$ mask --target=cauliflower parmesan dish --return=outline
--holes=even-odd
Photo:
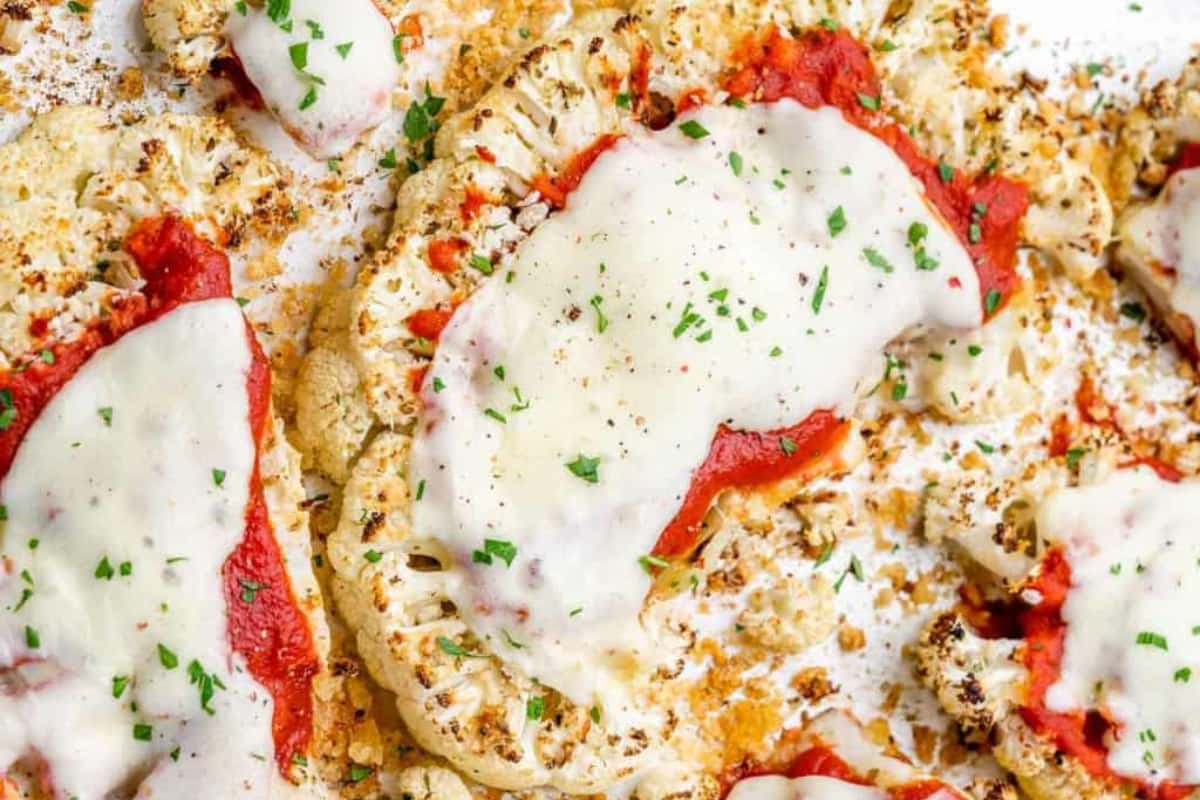
[[[64,3],[0,2],[0,799],[299,798],[478,800],[1179,800],[1200,795],[1200,490],[1200,398],[1196,363],[1200,300],[1200,18],[1186,8],[1064,3],[1127,28],[1128,51],[1115,52],[1021,0],[346,0],[100,0]]]

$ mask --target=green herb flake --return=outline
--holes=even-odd
[[[144,723],[135,723],[132,728],[132,735],[134,740],[143,742],[147,742],[151,741],[153,734],[153,729],[152,725]]]
[[[157,651],[160,663],[164,669],[171,670],[175,669],[178,665],[178,658],[176,654],[161,643],[157,644]]]
[[[938,174],[941,181],[948,184],[953,180],[954,174],[954,169],[943,158],[939,158],[937,166]]]
[[[370,777],[374,772],[373,767],[357,764],[351,764],[349,770],[349,778],[352,783],[358,783]]]
[[[696,120],[688,120],[678,126],[681,131],[688,137],[692,139],[697,140],[710,136],[710,132],[705,128]]]
[[[1158,633],[1149,631],[1140,631],[1135,638],[1135,644],[1153,647],[1164,651],[1168,651],[1168,643],[1166,637]]]
[[[98,415],[102,420],[106,427],[111,427],[113,416],[113,407],[102,407],[97,410]]]
[[[890,262],[880,253],[876,249],[867,247],[862,250],[862,255],[871,266],[881,270],[886,273],[892,273],[894,270]]]
[[[114,699],[120,699],[124,693],[130,682],[130,677],[119,675],[113,677],[111,683],[111,694]]]
[[[1121,315],[1135,322],[1140,323],[1146,319],[1147,314],[1145,309],[1139,302],[1125,302],[1120,305],[1120,311]]]
[[[354,41],[349,41],[335,45],[335,50],[339,57],[345,60],[348,56],[354,44]]]
[[[829,267],[826,265],[822,268],[812,300],[812,309],[815,314],[819,314],[823,303],[828,284],[828,273]]]
[[[486,656],[470,652],[463,647],[452,640],[445,636],[438,636],[437,641],[438,647],[446,654],[451,656],[465,658],[486,658]]]
[[[100,561],[95,569],[93,574],[96,579],[107,580],[111,581],[115,574],[115,572],[106,555]]]
[[[600,458],[590,458],[582,454],[578,454],[574,460],[565,464],[566,468],[574,475],[584,481],[590,483],[595,484],[599,482],[598,469],[600,462]]]
[[[985,296],[985,311],[990,316],[996,311],[1002,298],[1001,293],[996,289],[990,289]]]
[[[36,629],[27,625],[25,627],[25,640],[26,644],[29,649],[36,649],[40,648],[40,634]]]
[[[615,102],[618,108],[625,109],[630,109],[632,99],[630,93],[619,93],[616,97]]]
[[[669,562],[660,557],[652,555],[644,555],[638,558],[638,562],[647,573],[653,575],[655,569],[664,569],[669,567]]]
[[[728,156],[728,163],[734,175],[740,177],[743,171],[744,165],[743,157],[737,151],[731,151]]]
[[[308,42],[301,42],[290,45],[288,49],[290,60],[297,71],[304,72],[307,67],[308,59]]]
[[[880,98],[877,96],[873,96],[863,93],[857,93],[857,98],[860,105],[864,108],[874,111],[880,111]]]
[[[827,225],[831,237],[835,237],[845,230],[847,223],[843,207],[839,205],[827,218]]]
[[[529,720],[540,720],[544,712],[545,701],[543,697],[539,696],[534,696],[527,699],[526,710],[526,715]]]
[[[596,327],[598,333],[604,333],[609,325],[609,320],[602,310],[601,306],[603,302],[603,298],[599,295],[595,295],[590,299],[590,304],[596,312]]]
[[[797,444],[789,437],[785,436],[779,437],[779,445],[781,450],[785,455],[790,456],[794,454],[798,448]]]
[[[1087,452],[1087,450],[1083,448],[1069,448],[1066,453],[1066,462],[1069,468],[1075,469],[1082,458]]]

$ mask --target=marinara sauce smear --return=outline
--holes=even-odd
[[[286,776],[294,758],[308,748],[312,724],[311,683],[320,666],[309,625],[295,598],[269,518],[258,465],[262,438],[269,419],[270,375],[268,362],[247,322],[246,335],[252,361],[246,377],[250,424],[256,455],[250,481],[243,540],[224,562],[222,577],[228,620],[227,640],[232,650],[244,658],[253,678],[268,690],[274,702],[272,729],[277,765]],[[198,236],[186,221],[171,215],[140,221],[127,240],[126,249],[138,266],[145,284],[140,293],[115,300],[112,311],[73,341],[54,346],[51,357],[36,358],[23,367],[0,374],[0,399],[10,412],[0,433],[0,477],[7,474],[21,441],[44,408],[98,350],[187,303],[233,297],[228,257]],[[254,603],[240,602],[244,581],[259,585]]]

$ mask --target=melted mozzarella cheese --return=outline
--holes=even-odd
[[[316,158],[333,157],[348,148],[362,133],[378,125],[390,110],[391,94],[400,77],[400,67],[393,49],[394,30],[371,0],[345,0],[334,5],[318,0],[291,0],[289,16],[279,22],[271,19],[264,8],[248,5],[246,14],[231,13],[229,25],[231,44],[247,75],[286,130]]]
[[[884,791],[871,787],[853,784],[833,778],[821,776],[810,776],[792,779],[781,776],[761,776],[740,781],[727,796],[727,800],[886,800],[887,795]]]
[[[452,595],[460,612],[502,658],[581,703],[620,701],[621,685],[653,658],[656,647],[637,621],[650,580],[641,562],[678,508],[719,424],[762,430],[798,423],[818,408],[848,410],[860,379],[873,370],[888,340],[923,326],[971,327],[981,323],[978,281],[966,252],[928,207],[919,186],[892,151],[830,109],[813,111],[786,100],[770,106],[704,109],[688,118],[712,134],[693,140],[675,126],[658,133],[636,132],[599,158],[561,212],[548,219],[455,314],[440,340],[423,394],[424,416],[412,450],[412,480],[425,482],[423,499],[414,506],[414,528],[448,544],[455,559]],[[906,233],[915,222],[927,227],[925,249],[941,266],[919,272]],[[486,553],[489,538],[515,545],[513,562]]]
[[[1146,253],[1158,267],[1173,270],[1176,277],[1171,289],[1170,303],[1174,309],[1186,315],[1196,324],[1200,325],[1200,168],[1181,171],[1173,175],[1157,198],[1134,213],[1124,227],[1123,237],[1128,243]]]
[[[1118,773],[1155,780],[1166,779],[1187,784],[1200,783],[1200,659],[1200,554],[1200,482],[1166,483],[1145,468],[1118,471],[1096,485],[1058,491],[1044,502],[1038,512],[1038,530],[1065,548],[1073,581],[1062,612],[1067,628],[1060,680],[1046,693],[1047,708],[1064,712],[1103,706],[1122,727],[1120,739],[1109,742],[1108,764]]]
[[[251,357],[243,317],[232,299],[187,304],[97,352],[47,406],[26,435],[0,491],[8,515],[0,542],[8,569],[0,579],[0,771],[35,753],[44,759],[59,797],[102,798],[131,784],[159,797],[207,797],[278,796],[292,788],[277,773],[271,729],[273,702],[228,648],[221,565],[244,535],[248,485],[255,456],[245,380]],[[204,712],[199,687],[189,675],[193,662],[223,683]],[[225,473],[218,486],[213,470]]]

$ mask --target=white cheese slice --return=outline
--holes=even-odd
[[[892,150],[830,109],[810,110],[786,100],[770,106],[704,108],[686,119],[711,133],[695,140],[676,126],[658,133],[636,131],[598,159],[562,211],[548,219],[455,314],[440,340],[423,392],[424,413],[412,450],[412,481],[425,481],[423,499],[414,505],[414,528],[447,544],[455,558],[452,598],[472,628],[508,663],[584,704],[600,701],[611,714],[631,679],[642,674],[657,649],[637,621],[650,579],[640,563],[677,510],[720,422],[754,431],[798,423],[818,408],[848,411],[860,380],[875,381],[881,352],[890,339],[925,326],[969,328],[982,322],[978,280],[965,250],[928,207],[918,184]],[[935,271],[918,271],[906,233],[914,222],[926,226],[926,254],[941,263]],[[513,543],[516,558],[474,562],[488,538]],[[595,483],[568,469],[580,456],[599,459]]]
[[[1062,611],[1067,628],[1060,678],[1047,692],[1046,707],[1062,712],[1105,706],[1123,729],[1119,739],[1109,742],[1108,764],[1121,775],[1191,784],[1200,783],[1200,577],[1200,481],[1165,483],[1147,468],[1117,471],[1096,485],[1061,490],[1047,499],[1038,511],[1038,532],[1065,548],[1072,575],[1071,588]]]
[[[221,566],[244,535],[248,485],[256,451],[249,426],[246,376],[251,360],[242,313],[231,299],[185,305],[97,352],[48,404],[26,435],[0,491],[7,517],[0,543],[8,573],[0,573],[0,772],[35,752],[44,760],[59,797],[104,798],[129,785],[168,798],[281,796],[292,788],[278,775],[271,732],[272,700],[228,647]],[[214,691],[211,716],[201,709],[199,687],[188,678],[193,660],[227,687]],[[141,738],[135,737],[135,725],[151,725]],[[224,471],[219,486],[212,471]]]
[[[728,795],[726,800],[886,800],[887,794],[880,789],[850,783],[833,778],[821,776],[810,776],[792,779],[781,776],[761,776],[743,780],[736,784]]]
[[[1124,226],[1122,234],[1126,243],[1144,253],[1158,266],[1172,269],[1176,273],[1169,298],[1173,309],[1189,317],[1195,325],[1200,325],[1200,168],[1177,171],[1153,201],[1134,212]]]
[[[340,154],[364,133],[379,124],[390,110],[392,91],[400,79],[400,67],[393,46],[394,33],[389,22],[371,0],[343,0],[335,5],[319,0],[291,0],[288,14],[274,21],[268,13],[269,6],[247,5],[245,15],[235,11],[229,15],[230,42],[245,72],[283,127],[315,158],[328,158]]]

